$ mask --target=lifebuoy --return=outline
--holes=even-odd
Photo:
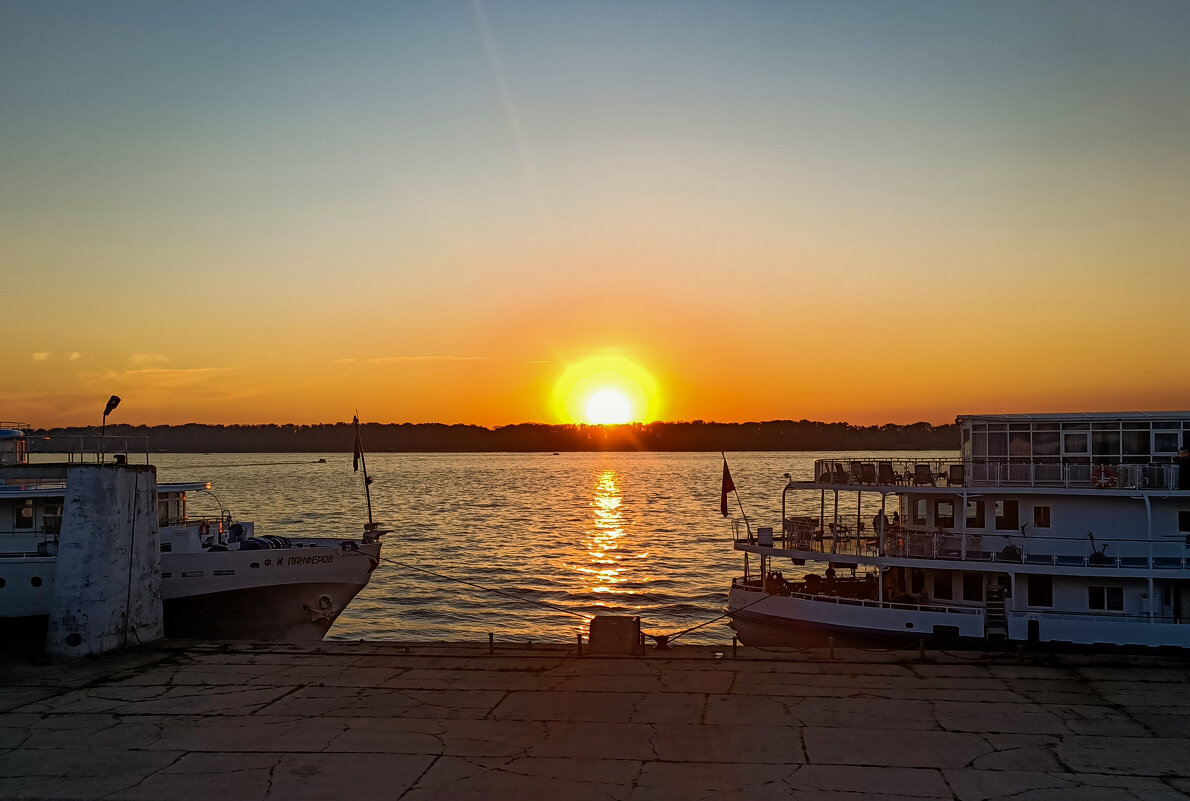
[[[1094,467],[1092,474],[1092,482],[1095,487],[1100,488],[1108,488],[1116,486],[1116,476],[1115,472],[1110,466],[1104,465]]]
[[[199,532],[200,536],[204,537],[210,534],[210,522],[203,520],[199,525]]]

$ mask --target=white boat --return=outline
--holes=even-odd
[[[195,516],[188,507],[188,494],[210,490],[210,483],[164,483],[157,485],[161,596],[166,637],[295,641],[319,641],[354,597],[365,587],[379,562],[381,532],[376,524],[366,525],[363,538],[292,538],[256,535],[254,523],[237,520],[221,508],[217,515]],[[38,476],[38,465],[29,463],[23,425],[0,423],[0,621],[22,628],[43,628],[52,603],[65,492],[64,478]],[[67,457],[73,462],[93,456],[80,446]]]
[[[734,520],[734,549],[744,552],[745,575],[733,580],[727,610],[744,644],[794,645],[873,640],[990,646],[1025,644],[1086,647],[1190,647],[1190,460],[1178,450],[1190,440],[1190,412],[1134,412],[1130,413],[963,415],[957,418],[961,449],[956,459],[893,460],[877,457],[815,460],[813,476],[787,478],[782,497],[782,526],[751,529]]]

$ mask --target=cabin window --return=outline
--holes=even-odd
[[[1123,587],[1117,587],[1089,586],[1088,591],[1088,606],[1089,610],[1123,611],[1124,607]]]
[[[925,588],[925,575],[924,571],[915,569],[910,573],[911,583],[911,592],[916,595],[922,592]]]
[[[1019,526],[1019,503],[1015,500],[997,500],[995,503],[995,526],[996,530],[1016,530]]]
[[[954,503],[950,500],[937,500],[935,503],[935,526],[943,528],[953,528],[955,524],[954,513]]]
[[[966,527],[980,529],[985,528],[985,503],[981,500],[968,500],[966,507]]]
[[[1190,532],[1190,510],[1180,510],[1178,512],[1179,532]]]
[[[1053,607],[1053,584],[1051,576],[1039,575],[1028,575],[1027,589],[1028,593],[1027,602],[1028,606],[1047,607]]]
[[[1094,431],[1092,444],[1094,457],[1114,462],[1120,457],[1121,437],[1119,430],[1112,431]]]
[[[968,601],[982,602],[984,599],[984,577],[982,573],[965,573],[963,577],[963,600]]]
[[[33,503],[33,499],[26,499],[23,504],[17,505],[14,510],[15,514],[14,521],[14,528],[19,529],[32,529],[34,517]]]
[[[927,517],[927,501],[923,498],[919,498],[914,501],[912,509],[912,522],[916,525],[925,525]]]
[[[1023,432],[1011,431],[1009,437],[1009,456],[1029,457],[1031,454],[1031,446],[1030,435],[1027,431]]]
[[[1153,437],[1153,453],[1175,453],[1179,450],[1180,444],[1180,432],[1154,432]]]
[[[989,433],[988,438],[988,455],[993,457],[998,456],[1002,457],[1007,456],[1008,446],[1008,437],[1007,433]]]
[[[1150,432],[1147,430],[1132,430],[1122,432],[1122,451],[1125,456],[1148,456],[1150,452]]]
[[[1050,528],[1050,506],[1046,505],[1039,505],[1034,507],[1033,523],[1036,528]]]
[[[1033,454],[1037,456],[1056,456],[1060,455],[1060,448],[1059,433],[1055,431],[1039,432],[1033,432]]]
[[[941,571],[934,573],[934,597],[943,600],[953,600],[953,586],[952,577],[949,572]]]
[[[1084,455],[1088,453],[1088,433],[1063,433],[1063,443],[1064,453],[1068,455]]]

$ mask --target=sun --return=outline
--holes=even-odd
[[[656,381],[648,371],[636,362],[617,354],[607,354],[588,358],[568,365],[556,383],[554,389],[554,411],[558,418],[569,422],[602,425],[622,424],[657,419],[659,408],[659,397]]]
[[[603,389],[595,392],[588,398],[585,407],[586,418],[589,422],[597,424],[620,424],[630,422],[633,416],[631,403],[618,391],[614,389]]]

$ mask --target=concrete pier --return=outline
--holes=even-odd
[[[41,665],[11,657],[0,675],[0,797],[54,799],[516,799],[795,799],[821,801],[925,799],[1061,799],[1103,801],[1185,799],[1190,786],[1190,663],[1184,658],[989,655],[874,651],[786,652],[682,646],[640,657],[574,656],[574,649],[472,646],[327,643],[316,647],[258,647],[171,643],[98,657]]]
[[[151,465],[71,465],[65,470],[66,484],[63,517],[46,638],[46,652],[55,656],[85,656],[157,639],[163,636],[157,515],[156,471]]]

